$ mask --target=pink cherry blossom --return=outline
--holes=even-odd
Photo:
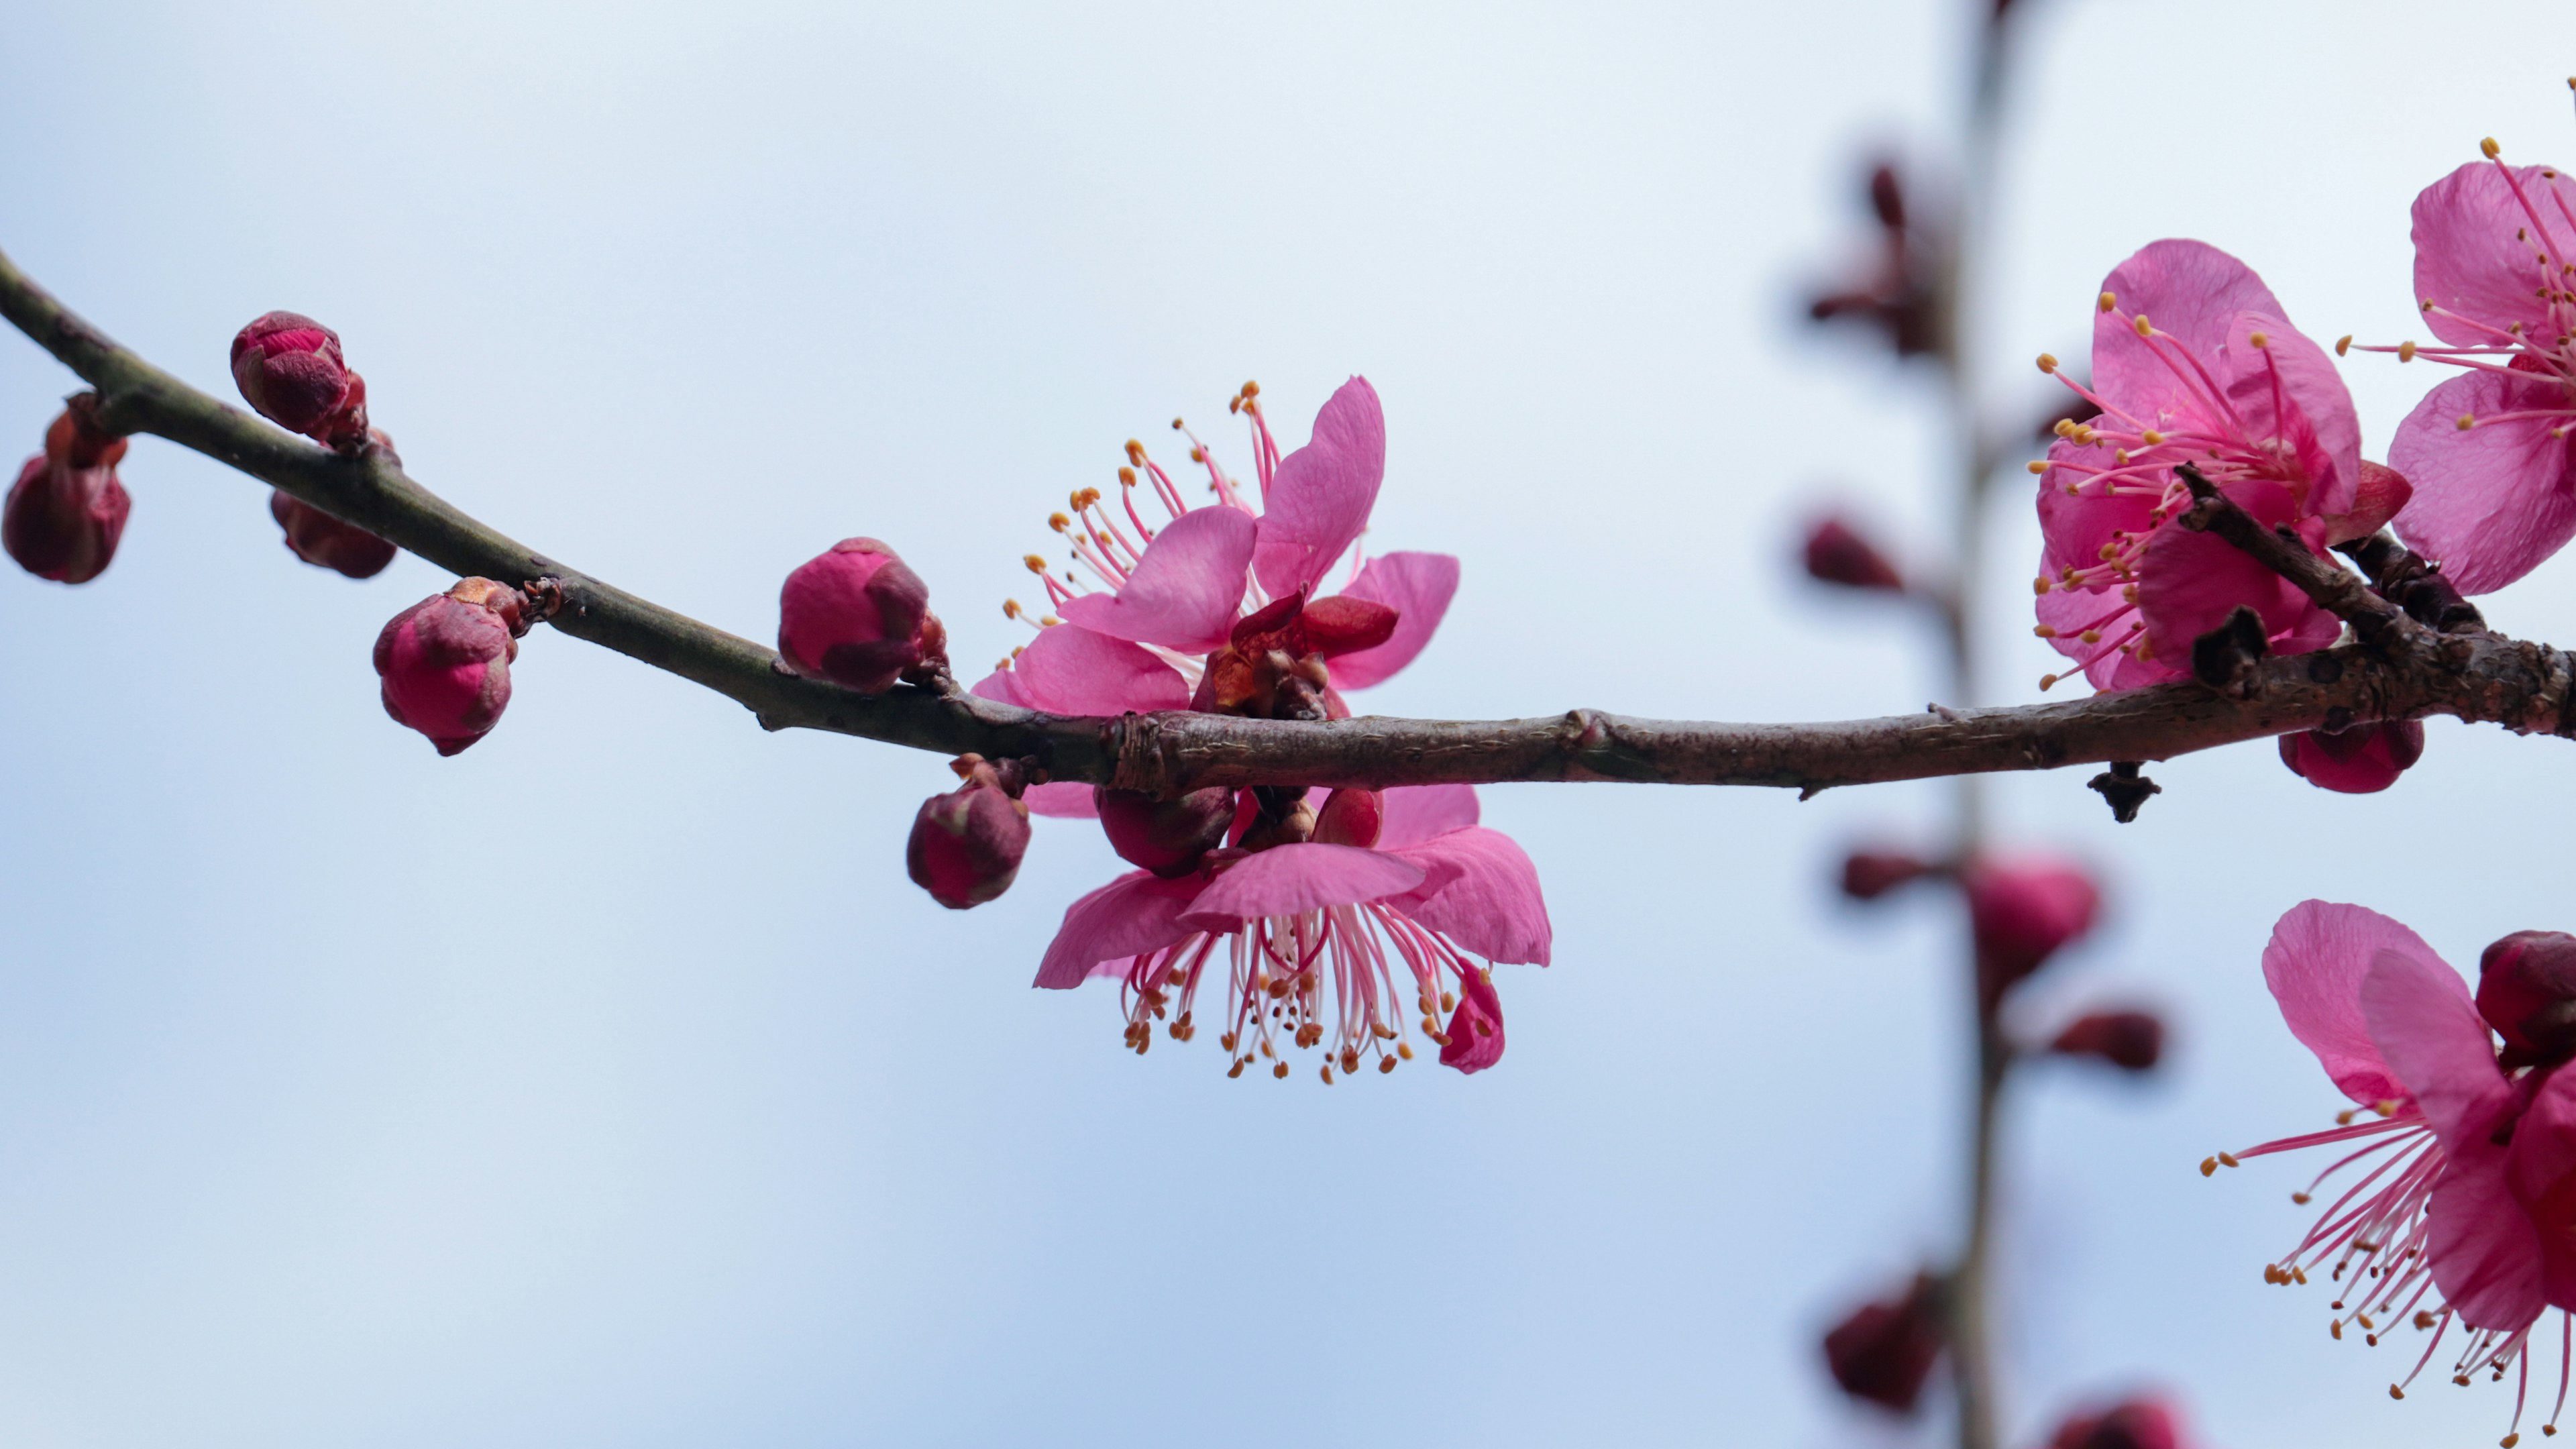
[[[2078,385],[2045,356],[2040,364],[2100,410],[2089,423],[2062,422],[2042,473],[2038,504],[2045,546],[2038,588],[2039,633],[2079,666],[2098,689],[2126,688],[2188,676],[2191,643],[2244,605],[2254,609],[2277,652],[2304,652],[2332,642],[2340,625],[2300,591],[2220,539],[2173,525],[2190,498],[2177,469],[2187,462],[2266,525],[2293,527],[2312,549],[2323,549],[2337,521],[2355,508],[2362,473],[2357,416],[2330,358],[2285,320],[2281,306],[2256,275],[2233,257],[2197,241],[2169,240],[2149,244],[2106,277],[2097,305],[2091,387]]]
[[[2390,460],[2414,485],[2414,496],[2395,523],[2408,546],[2439,561],[2455,586],[2468,595],[2491,591],[2522,577],[2576,536],[2576,343],[2576,184],[2552,167],[2508,167],[2490,153],[2489,160],[2462,166],[2421,193],[2413,206],[2414,280],[2422,314],[2442,346],[2379,348],[2467,369],[2434,387],[2398,428]]]
[[[2295,1201],[2304,1204],[2337,1174],[2358,1173],[2294,1249],[2266,1268],[2267,1282],[2306,1283],[2314,1270],[2336,1285],[2334,1336],[2356,1327],[2374,1344],[2404,1323],[2431,1334],[2407,1384],[2459,1329],[2451,1377],[2518,1372],[2517,1424],[2533,1328],[2547,1309],[2576,1309],[2576,1246],[2561,1225],[2576,1218],[2576,1075],[2558,1071],[2576,1042],[2552,1039],[2546,1057],[2499,1056],[2484,1006],[2515,1012],[2515,1025],[2576,1021],[2576,1002],[2535,1003],[2535,993],[2576,986],[2576,971],[2556,971],[2549,938],[2534,932],[2508,938],[2487,952],[2485,971],[2511,988],[2473,997],[2463,979],[2407,927],[2365,908],[2310,900],[2281,917],[2263,957],[2264,973],[2292,1034],[2313,1051],[2338,1089],[2355,1103],[2329,1130],[2287,1138],[2204,1162],[2204,1174],[2244,1158],[2318,1145],[2345,1150]]]
[[[1468,1074],[1493,1065],[1503,1053],[1503,1020],[1490,972],[1493,963],[1548,963],[1553,935],[1535,868],[1510,837],[1481,826],[1471,786],[1435,786],[1332,793],[1309,840],[1211,852],[1194,873],[1168,879],[1140,869],[1074,902],[1039,968],[1037,986],[1064,990],[1096,977],[1118,980],[1126,1008],[1128,1046],[1143,1053],[1160,1019],[1176,1040],[1193,1037],[1195,999],[1222,951],[1227,1003],[1221,1042],[1232,1058],[1229,1076],[1267,1059],[1275,1076],[1288,1076],[1287,1050],[1326,1047],[1321,1080],[1357,1072],[1372,1057],[1383,1072],[1414,1055],[1409,1038],[1415,1027],[1441,1047],[1440,1061]]]

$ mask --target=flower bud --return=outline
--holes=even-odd
[[[906,848],[908,876],[943,906],[963,911],[999,897],[1013,884],[1030,838],[1029,810],[1019,797],[1022,779],[1014,762],[996,764],[968,754],[955,762],[965,780],[956,791],[927,799],[918,811]]]
[[[1221,844],[1237,815],[1236,791],[1226,787],[1208,787],[1165,801],[1145,792],[1095,787],[1094,799],[1103,830],[1119,857],[1164,878],[1177,878],[1197,869],[1207,852]]]
[[[1317,815],[1312,838],[1315,842],[1368,848],[1376,844],[1382,829],[1384,814],[1383,794],[1374,790],[1344,788],[1333,791]]]
[[[2353,725],[2337,732],[2313,730],[2278,737],[2281,761],[2292,771],[2319,788],[2353,794],[2374,793],[2391,787],[2402,773],[2420,760],[2425,745],[2425,729],[2418,720],[2391,720]]]
[[[458,754],[494,728],[512,693],[508,667],[517,655],[517,635],[524,632],[523,600],[516,590],[487,579],[469,578],[395,616],[381,632],[373,651],[384,706],[392,719],[427,736],[443,757]]]
[[[1805,571],[1817,581],[1844,587],[1899,592],[1905,588],[1903,577],[1874,546],[1841,519],[1829,517],[1813,525],[1802,548]]]
[[[2075,1415],[2064,1422],[2049,1441],[2049,1449],[2181,1449],[2182,1441],[2176,1415],[2167,1406],[2152,1400],[2133,1400],[2115,1406],[2098,1415]]]
[[[332,569],[352,579],[368,579],[388,567],[398,550],[392,543],[352,524],[348,524],[281,491],[272,491],[271,512],[284,531],[285,546],[307,564]]]
[[[2527,931],[2511,934],[2491,944],[2482,955],[2476,1001],[2481,1015],[2506,1043],[2502,1059],[2507,1069],[2563,1059],[2576,1049],[2576,936],[2554,931]]]
[[[2129,1072],[2145,1072],[2154,1068],[2160,1060],[2164,1037],[2164,1025],[2156,1015],[2141,1011],[2119,1011],[2088,1014],[2069,1024],[2052,1042],[2049,1050],[2062,1055],[2095,1057]]]
[[[1937,1281],[1927,1274],[1918,1274],[1906,1292],[1893,1299],[1862,1304],[1826,1334],[1822,1345],[1830,1373],[1847,1394],[1902,1414],[1911,1414],[1942,1347]]]
[[[130,511],[132,501],[113,471],[128,449],[128,440],[101,427],[96,420],[96,394],[84,393],[72,397],[46,430],[43,454],[29,460],[0,506],[0,547],[30,572],[50,580],[72,584],[86,583],[109,567]]]
[[[2361,463],[2353,508],[2344,514],[2327,516],[2325,541],[2329,546],[2371,537],[2395,517],[2411,501],[2412,485],[2402,474],[2385,465],[2365,460]]]
[[[1842,865],[1840,887],[1845,895],[1858,900],[1874,900],[1894,889],[1936,871],[1934,865],[1900,852],[1864,851],[1849,853]]]
[[[367,434],[364,382],[345,366],[338,334],[301,314],[278,311],[260,316],[237,333],[230,350],[231,369],[242,396],[259,413],[289,430],[329,443],[363,440]]]
[[[1873,168],[1868,180],[1868,195],[1873,212],[1882,227],[1890,231],[1900,231],[1907,225],[1901,180],[1892,163],[1882,163]]]
[[[900,678],[924,678],[946,670],[945,630],[927,610],[928,586],[884,544],[869,538],[850,538],[793,571],[782,588],[779,649],[793,670],[869,694],[886,692]]]
[[[2008,863],[1980,862],[1964,874],[1976,954],[1981,1005],[1990,1016],[2010,987],[2039,969],[2057,950],[2085,934],[2094,925],[2100,893],[2088,875],[2073,867],[2043,859]]]
[[[1499,995],[1491,983],[1490,968],[1469,968],[1462,972],[1458,1002],[1446,1026],[1439,1061],[1463,1074],[1473,1074],[1497,1064],[1505,1048],[1505,1031]]]

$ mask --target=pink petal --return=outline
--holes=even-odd
[[[1029,707],[1017,687],[1013,672],[1008,670],[997,670],[976,683],[969,691],[972,695],[1024,708]]]
[[[1198,929],[1223,930],[1246,920],[1369,901],[1411,890],[1424,880],[1423,868],[1385,853],[1351,846],[1304,843],[1279,846],[1243,858],[1223,870],[1199,897],[1186,922]]]
[[[2511,1089],[2497,1063],[2489,1029],[2456,972],[2438,960],[2428,963],[2403,949],[2384,946],[2373,954],[2359,991],[2363,1019],[2379,1054],[2424,1112],[2446,1150],[2456,1153],[2488,1136],[2509,1104]]]
[[[1373,557],[1345,591],[1346,595],[1385,604],[1400,611],[1395,633],[1385,644],[1332,659],[1329,668],[1334,685],[1342,689],[1362,689],[1384,681],[1408,665],[1431,639],[1453,597],[1460,578],[1460,562],[1454,556],[1417,552],[1396,552]]]
[[[2517,1123],[2508,1151],[2507,1178],[2527,1213],[2540,1222],[2566,1222],[2576,1217],[2576,1072],[2552,1072]],[[2543,1290],[2550,1303],[2576,1303],[2576,1243],[2563,1233],[2542,1234],[2540,1242],[2545,1261]]]
[[[2083,589],[2058,587],[2036,598],[2037,619],[2056,631],[2049,644],[2068,658],[2090,660],[2084,669],[2087,680],[2098,690],[2124,690],[2188,675],[2188,667],[2177,669],[2162,659],[2142,661],[2116,647],[2141,620],[2137,608],[2122,599],[2117,588]],[[2098,643],[2085,644],[2080,635],[2087,630],[2098,631],[2102,637]]]
[[[2410,1095],[2372,1037],[2360,1003],[2361,984],[2376,956],[2385,951],[2401,953],[2451,976],[2460,1004],[2471,1002],[2467,987],[2417,935],[2399,922],[2359,906],[2308,899],[2281,916],[2261,958],[2265,979],[2293,1036],[2315,1053],[2337,1088],[2359,1104],[2404,1100]]]
[[[2339,631],[2335,621],[2293,585],[2218,536],[2168,526],[2151,537],[2139,566],[2139,605],[2156,658],[2179,670],[2188,670],[2194,640],[2224,625],[2236,606],[2251,606],[2260,617],[2275,653],[2307,652],[2333,640]],[[2258,499],[2238,497],[2261,521],[2275,522],[2289,513],[2286,506],[2267,507]],[[2279,485],[2258,484],[2252,490],[2285,496]],[[2250,491],[2241,484],[2231,494]]]
[[[2278,317],[2284,310],[2252,270],[2228,254],[2195,240],[2162,240],[2145,246],[2104,279],[2103,289],[2116,295],[2117,312],[2096,312],[2092,370],[2094,392],[2149,426],[2159,425],[2159,418],[2203,417],[2213,412],[2206,389],[2176,350],[2198,357],[2206,365],[2225,343],[2235,314],[2250,311]],[[2169,338],[2149,343],[2122,319],[2143,313]]]
[[[2518,580],[2576,536],[2576,435],[2553,440],[2551,418],[2485,423],[2462,432],[2455,423],[2460,415],[2488,416],[2509,411],[2568,408],[2567,398],[2552,380],[2472,371],[2437,385],[2398,427],[2389,461],[2413,484],[2413,497],[2394,521],[2397,534],[2410,548],[2442,562],[2444,571],[2464,594],[2487,593]],[[2554,424],[2570,421],[2562,411]]]
[[[2059,467],[2044,478],[2038,493],[2037,509],[2044,542],[2042,572],[2053,580],[2063,577],[2063,570],[2089,568],[2101,562],[2101,549],[2120,533],[2143,534],[2153,526],[2154,499],[2132,493],[2107,494],[2094,475]],[[2049,462],[2091,469],[2108,469],[2115,466],[2117,449],[2109,444],[2080,445],[2062,438],[2049,447]]]
[[[1469,971],[1462,974],[1460,1001],[1444,1031],[1449,1039],[1438,1056],[1441,1063],[1469,1076],[1496,1064],[1505,1050],[1505,1035],[1499,995],[1484,971]]]
[[[1086,628],[1121,639],[1164,646],[1188,653],[1205,653],[1223,646],[1241,609],[1258,530],[1251,516],[1231,507],[1202,507],[1188,512],[1164,528],[1146,547],[1142,558],[1115,595],[1092,594],[1074,598],[1060,607],[1061,616]]]
[[[2277,439],[2289,445],[2307,477],[2304,512],[2341,513],[2353,506],[2361,474],[2360,430],[2356,411],[2336,366],[2320,346],[2273,313],[2241,312],[2232,324],[2226,350],[2232,375],[2227,397],[2253,439]],[[2263,334],[2264,346],[2253,346],[2252,335]]]
[[[1382,793],[1383,815],[1376,848],[1393,851],[1443,833],[1476,825],[1480,818],[1480,806],[1474,788],[1465,784],[1391,788]]]
[[[1423,868],[1425,886],[1389,903],[1392,908],[1441,933],[1465,949],[1495,962],[1549,964],[1553,931],[1534,864],[1509,836],[1481,826],[1444,833],[1391,853]]]
[[[2542,166],[2517,168],[2513,173],[2538,216],[2539,233],[2532,233],[2535,217],[2516,199],[2500,167],[2488,162],[2465,164],[2421,192],[2412,207],[2416,296],[2460,315],[2456,318],[2429,312],[2424,321],[2445,342],[2466,346],[2491,344],[2497,339],[2482,327],[2506,330],[2519,321],[2526,335],[2547,341],[2557,333],[2546,301],[2534,292],[2545,284],[2554,287],[2532,242],[2545,238],[2560,263],[2576,261],[2576,228],[2550,196],[2554,190],[2569,210],[2576,210],[2576,185],[2563,175],[2544,178]]]
[[[2506,1171],[2507,1151],[2482,1141],[2470,1144],[2463,1155],[2454,1155],[2428,1200],[2427,1261],[2436,1285],[2447,1302],[2475,1329],[2511,1332],[2535,1320],[2544,1307],[2544,1256],[2537,1228],[2511,1190]]]
[[[1383,478],[1385,442],[1383,412],[1376,394],[1365,378],[1354,376],[1319,411],[1311,441],[1282,460],[1266,491],[1254,566],[1264,589],[1275,597],[1312,589],[1364,529]]]
[[[1198,874],[1167,881],[1138,870],[1084,896],[1070,906],[1042,961],[1035,983],[1040,988],[1067,989],[1080,985],[1098,964],[1154,951],[1195,935],[1195,929],[1179,920],[1207,884]]]
[[[1016,692],[1028,707],[1065,715],[1115,715],[1131,711],[1141,713],[1187,708],[1190,691],[1182,676],[1161,658],[1138,645],[1069,623],[1043,629],[1020,655],[1013,671]]]

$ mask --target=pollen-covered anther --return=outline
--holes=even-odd
[[[2463,413],[2456,419],[2455,426],[2458,431],[2467,431],[2473,429],[2475,425],[2475,419],[2473,415],[2468,413]]]
[[[1131,438],[1124,445],[1125,452],[1131,464],[1141,466],[1145,460],[1145,451],[1140,441]],[[1174,419],[1175,428],[1180,427],[1180,420]]]
[[[2149,446],[2159,446],[2165,442],[2165,435],[2158,430],[2148,429],[2141,432],[2141,440]]]
[[[2412,361],[2418,349],[2417,344],[2411,340],[2401,341],[2396,350],[2396,355],[2401,363]]]
[[[2354,339],[2352,334],[2345,334],[2336,341],[2335,350],[2339,357],[2347,355]]]
[[[2054,374],[2059,365],[2059,360],[2052,354],[2041,352],[2037,358],[2037,367],[2044,374]]]
[[[1028,570],[1034,574],[1044,575],[1048,569],[1047,561],[1041,556],[1034,554],[1024,555],[1024,563]]]
[[[2149,317],[2143,313],[2139,313],[2134,319],[2132,325],[2134,331],[2140,338],[2147,338],[2153,335],[2153,328]]]
[[[2249,338],[2250,343],[2256,350],[2262,350],[2268,347],[2268,334],[2259,330],[2250,333]]]
[[[2500,155],[2500,145],[2492,138],[2483,138],[2479,144],[2482,153],[2488,160],[2496,160]]]
[[[1048,525],[1051,530],[1061,534],[1067,532],[1071,525],[1072,519],[1064,512],[1057,512],[1049,514]]]
[[[2103,313],[2109,313],[2117,306],[2116,293],[2106,290],[2100,293],[2097,300],[2097,310]]]
[[[2027,471],[2034,475],[2044,475],[2050,467],[2049,463],[2044,460],[2033,460],[2026,464]]]

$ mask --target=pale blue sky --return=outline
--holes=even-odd
[[[1522,786],[1485,795],[1544,872],[1558,964],[1502,971],[1512,1051],[1489,1075],[1229,1082],[1214,1042],[1125,1056],[1113,998],[1027,989],[1054,919],[1115,862],[1084,828],[1047,825],[1005,900],[955,916],[902,880],[903,830],[942,762],[843,738],[764,734],[733,704],[557,635],[531,637],[501,729],[453,761],[382,717],[367,656],[382,620],[446,581],[414,559],[363,585],[293,563],[253,483],[150,439],[126,463],[135,515],[113,570],[83,590],[0,577],[0,1442],[14,1446],[1691,1444],[1900,1442],[1827,1390],[1813,1339],[1843,1303],[1948,1243],[1960,1087],[1952,911],[1929,898],[1859,919],[1824,889],[1842,843],[1937,820],[1934,787],[1827,795]],[[1925,633],[1791,578],[1785,540],[1820,498],[1859,500],[1912,557],[1935,549],[1944,429],[1922,380],[1796,325],[1797,289],[1858,233],[1852,158],[1886,141],[1937,159],[1973,5],[734,6],[14,3],[0,107],[0,246],[118,336],[211,390],[240,322],[288,306],[337,326],[413,471],[468,509],[604,577],[752,636],[770,632],[783,572],[847,533],[891,539],[929,580],[964,661],[1008,647],[998,605],[1067,490],[1106,481],[1120,442],[1260,379],[1294,440],[1332,385],[1365,371],[1387,403],[1391,464],[1373,545],[1459,552],[1466,581],[1439,641],[1370,708],[1417,714],[1629,713],[1779,719],[1913,711],[1937,689]],[[2567,747],[2434,723],[2426,763],[2386,797],[2325,796],[2254,747],[2173,763],[2139,825],[2116,829],[2077,771],[2001,784],[2006,837],[2097,861],[2111,915],[2033,1004],[2144,996],[2175,1015],[2174,1069],[2143,1091],[2072,1070],[2035,1071],[2010,1120],[2009,1413],[2020,1441],[2073,1398],[2157,1381],[2186,1393],[2213,1444],[2486,1442],[2503,1431],[2503,1391],[2385,1397],[2390,1354],[2327,1341],[2323,1296],[2264,1289],[2257,1268],[2299,1232],[2288,1165],[2201,1181],[2200,1155],[2316,1123],[2338,1100],[2272,1015],[2255,963],[2272,918],[2304,895],[2368,900],[2462,963],[2504,930],[2565,925]],[[2147,239],[2197,234],[2248,259],[2312,333],[2408,334],[2406,204],[2489,133],[2526,160],[2576,156],[2558,5],[2033,0],[1983,334],[1999,395],[2042,397],[2030,353],[2077,353],[2098,276]],[[2016,582],[2036,531],[2006,502],[1986,634],[2006,699],[2049,668]],[[0,336],[0,435],[30,450],[70,379],[29,345]],[[2576,562],[2491,601],[2507,629],[2576,637]],[[2347,363],[2373,453],[2431,374]]]

